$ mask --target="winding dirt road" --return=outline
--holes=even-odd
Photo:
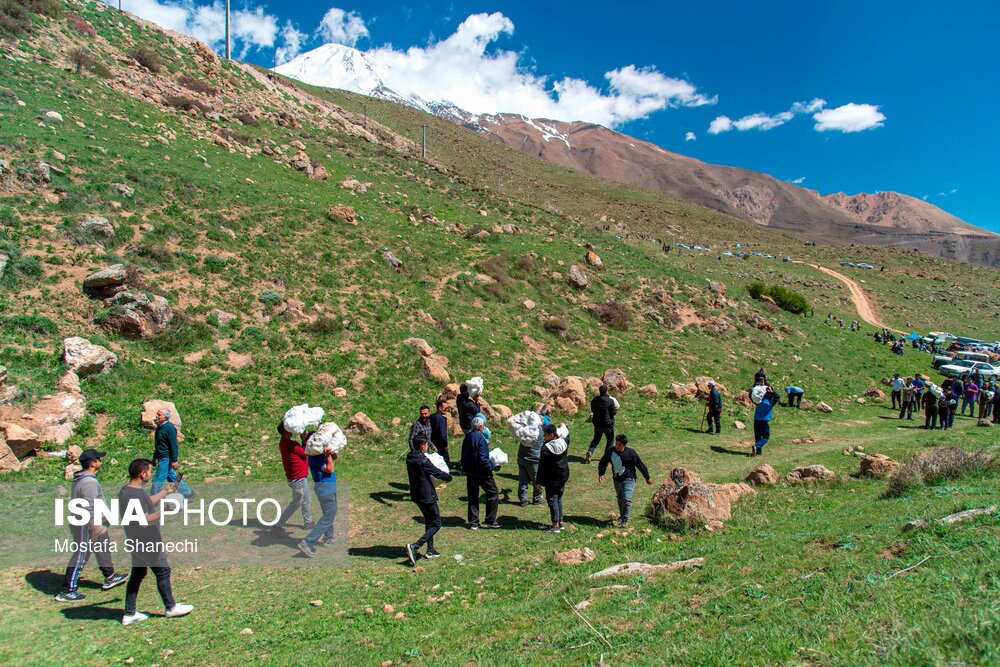
[[[886,328],[896,333],[906,333],[887,326],[880,318],[876,304],[867,294],[858,282],[841,273],[823,266],[806,262],[796,261],[796,263],[804,264],[818,270],[823,273],[835,278],[847,286],[850,292],[850,298],[858,313],[859,318],[865,322],[878,328]]]

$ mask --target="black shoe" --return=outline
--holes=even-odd
[[[497,522],[495,521],[491,523],[483,524],[483,527],[487,529],[501,529],[501,525]]]
[[[441,554],[435,550],[432,549],[428,549],[424,557],[428,559],[433,559],[441,557]]]
[[[408,559],[411,565],[412,566],[416,566],[417,557],[417,553],[412,544],[407,544],[405,548],[407,553]]]
[[[706,431],[707,434],[713,434],[713,430],[711,428]]]
[[[311,530],[315,527],[316,523],[313,521],[308,521],[310,522],[305,522],[303,525],[304,530]]]
[[[124,584],[127,580],[129,576],[119,573],[115,573],[108,577],[107,577],[101,587],[104,590],[109,590],[119,585]]]
[[[55,596],[55,600],[63,602],[78,602],[86,599],[86,596],[76,591],[63,591]]]
[[[592,452],[588,451],[585,456],[585,458],[584,463],[587,464],[591,463],[592,457]]]
[[[525,507],[528,506],[529,503],[527,499],[522,499],[518,502],[521,507]]]

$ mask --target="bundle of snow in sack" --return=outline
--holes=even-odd
[[[310,456],[323,454],[326,448],[331,448],[334,453],[339,452],[347,443],[347,437],[338,425],[332,422],[328,422],[321,425],[317,431],[310,436],[305,446],[305,453]]]
[[[428,459],[436,468],[445,473],[449,473],[449,469],[442,455],[437,453],[429,453],[425,455]]]
[[[558,438],[565,440],[569,437],[569,429],[565,423],[560,423],[558,426],[556,431]]]
[[[541,439],[543,421],[541,416],[530,409],[512,416],[508,420],[508,424],[512,436],[522,444],[530,446],[534,444]]]
[[[474,398],[478,396],[482,393],[484,386],[484,381],[482,377],[477,376],[470,379],[465,383],[468,389],[469,395],[470,397]]]
[[[564,439],[560,437],[546,442],[544,443],[544,447],[552,453],[556,455],[561,455],[568,449],[568,445]]]
[[[320,407],[311,407],[307,404],[301,404],[293,407],[286,412],[283,419],[285,429],[296,434],[302,434],[310,427],[318,426],[321,422],[325,413],[324,409]]]
[[[614,407],[614,408],[617,412],[620,408],[620,403],[615,397],[612,396],[610,397],[613,403]]]
[[[933,383],[928,384],[928,389],[932,394],[938,398],[943,398],[943,392],[941,388],[937,385]]]
[[[750,393],[750,397],[752,401],[755,405],[759,404],[763,399],[767,392],[767,387],[763,385],[758,385],[753,387]]]
[[[494,467],[506,464],[509,460],[508,455],[499,448],[495,448],[489,452],[489,458],[491,463]]]

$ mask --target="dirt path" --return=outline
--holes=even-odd
[[[870,298],[859,283],[841,273],[820,265],[798,261],[796,263],[805,264],[835,278],[846,285],[850,292],[850,298],[856,309],[861,320],[878,328],[886,328],[896,333],[906,333],[887,326],[881,319],[874,301]]]

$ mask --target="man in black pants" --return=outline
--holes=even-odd
[[[148,615],[137,611],[137,597],[141,584],[147,573],[147,569],[152,569],[156,578],[158,591],[165,608],[165,617],[177,617],[189,614],[193,609],[192,605],[176,603],[173,597],[170,578],[171,570],[167,562],[160,530],[160,512],[155,508],[160,500],[176,490],[173,482],[166,482],[162,489],[151,497],[143,487],[152,478],[152,461],[145,459],[136,459],[129,466],[130,482],[119,491],[119,506],[124,517],[128,514],[129,503],[138,503],[148,525],[140,526],[136,520],[124,524],[126,539],[131,541],[134,546],[132,552],[132,570],[126,589],[125,608],[122,624],[127,625],[148,619]]]
[[[414,447],[408,454],[406,461],[410,490],[411,500],[416,503],[424,518],[425,532],[415,543],[405,545],[410,564],[415,566],[420,546],[427,545],[426,558],[436,558],[440,555],[434,547],[434,536],[440,529],[442,524],[438,503],[438,499],[432,478],[435,477],[449,483],[453,478],[448,472],[438,469],[426,456],[429,446],[428,441],[418,436],[414,442]]]
[[[592,399],[591,404],[592,421],[594,429],[594,435],[585,457],[585,462],[590,463],[597,446],[603,436],[606,440],[606,450],[611,449],[614,441],[614,422],[617,409],[614,399],[608,395],[608,388],[605,384],[599,387],[599,394]]]
[[[716,386],[715,382],[710,380],[707,384],[710,390],[707,405],[707,416],[708,428],[706,432],[710,434],[713,433],[713,421],[714,423],[714,434],[721,434],[721,417],[723,405],[721,395]]]
[[[479,416],[471,420],[471,429],[463,441],[461,461],[463,469],[467,477],[468,517],[470,530],[478,530],[480,526],[479,519],[479,502],[480,490],[486,493],[486,521],[483,527],[491,529],[501,528],[496,520],[499,502],[499,492],[493,474],[495,468],[489,458],[488,443],[482,432],[486,424]]]

